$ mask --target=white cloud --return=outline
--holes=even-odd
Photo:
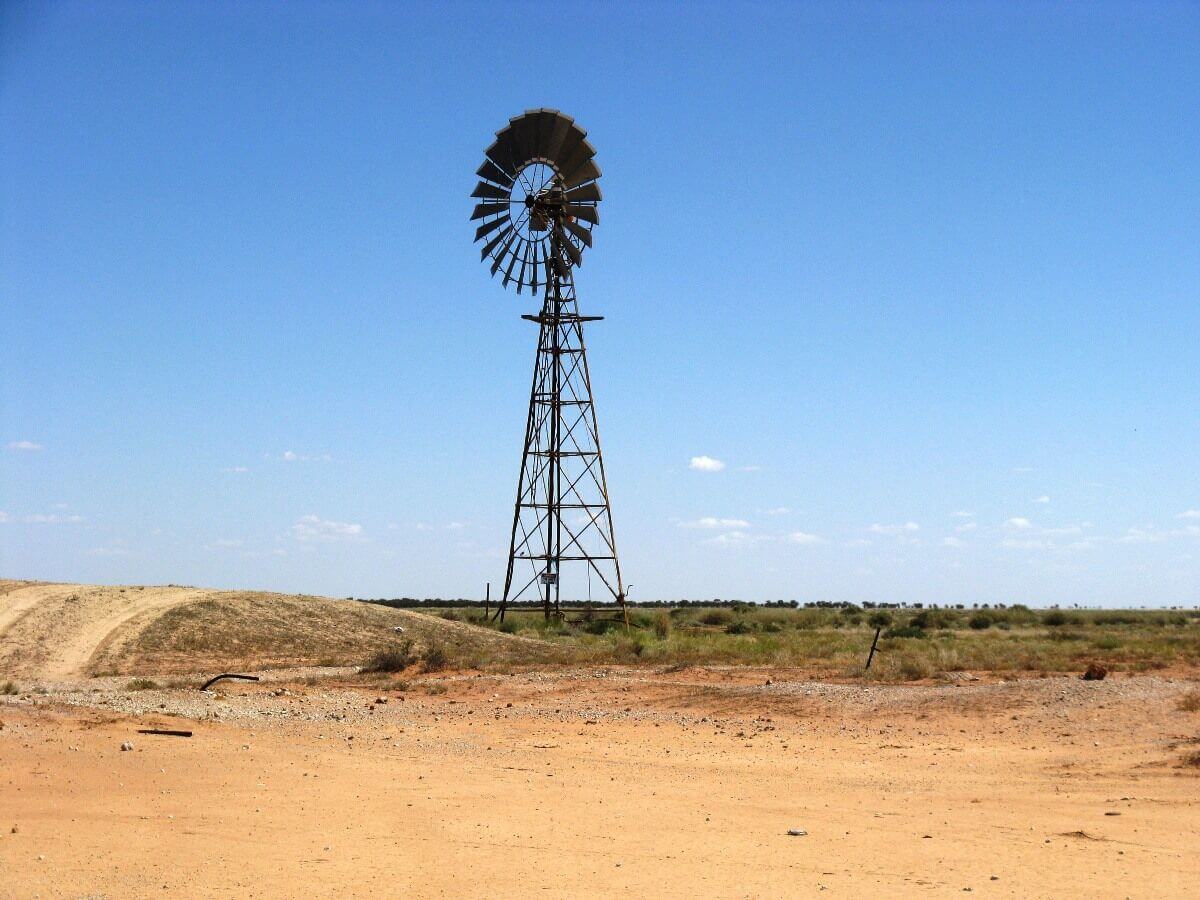
[[[1127,531],[1125,535],[1119,539],[1120,543],[1138,544],[1155,543],[1167,540],[1170,535],[1154,528],[1131,527]]]
[[[44,450],[44,445],[28,440],[18,440],[7,443],[8,448],[13,450],[33,452]]]
[[[222,473],[238,474],[245,473],[249,471],[247,467],[243,466],[234,466],[221,469]]]
[[[955,527],[955,531],[959,533],[965,533],[973,531],[978,528],[978,524],[974,522],[966,522]]]
[[[690,528],[713,529],[745,529],[751,527],[749,522],[740,519],[726,518],[719,518],[718,517],[703,517],[697,520],[681,523],[681,527]]]
[[[1004,523],[1007,527],[1019,529],[1027,529],[1032,527],[1032,523],[1027,518],[1021,517],[1011,517]]]
[[[1038,539],[1022,539],[1006,538],[1000,542],[1002,547],[1018,549],[1047,549],[1053,545]]]
[[[868,530],[873,533],[884,535],[897,535],[915,532],[920,529],[919,524],[910,521],[900,525],[884,525],[879,523],[875,523],[870,526]]]
[[[84,517],[77,515],[62,516],[57,514],[32,514],[24,517],[24,521],[28,523],[45,524],[60,524],[64,523],[73,524],[77,524],[84,521]]]
[[[823,543],[823,539],[814,534],[797,531],[787,534],[787,540],[792,543],[801,544],[814,544]]]
[[[237,548],[243,546],[243,541],[236,539],[232,539],[218,538],[213,542],[212,546],[216,548],[225,549]]]
[[[859,539],[854,539],[844,542],[843,546],[848,547],[863,547],[872,546],[872,541],[866,539],[858,538]]]
[[[0,523],[7,523],[12,521],[12,518],[6,511],[0,510]]]
[[[950,513],[951,517],[958,518],[973,518],[975,514],[969,511],[957,511]]]
[[[1200,509],[1189,509],[1177,515],[1177,518],[1184,519],[1200,519]]]
[[[1034,471],[1033,467],[1021,466],[1019,467],[1013,467],[1011,471],[1018,474],[1026,474]]]
[[[765,510],[763,514],[770,516],[782,516],[791,514],[791,508],[781,506]]]
[[[740,546],[751,542],[758,539],[754,538],[742,531],[732,531],[720,534],[712,538],[707,539],[704,543],[719,546]]]
[[[91,548],[85,551],[87,555],[92,556],[104,557],[113,556],[124,556],[130,554],[127,548],[115,543],[107,546],[103,546]]]
[[[1083,530],[1082,526],[1073,525],[1065,526],[1053,528],[1045,528],[1041,529],[1042,533],[1047,535],[1062,536],[1081,535]]]
[[[958,548],[966,546],[965,542],[956,537],[951,536],[943,539],[941,544],[944,546]]]
[[[281,459],[285,461],[292,462],[298,461],[302,462],[321,461],[329,461],[333,458],[328,453],[311,455],[298,454],[291,450],[287,450],[281,455]]]
[[[689,468],[696,471],[715,472],[723,470],[726,466],[724,462],[714,458],[704,455],[690,458]]]
[[[358,540],[362,538],[363,529],[360,524],[323,520],[315,515],[305,515],[291,529],[291,533],[294,538],[301,541],[321,541]]]
[[[1042,504],[1046,504],[1050,503],[1050,497],[1047,495],[1041,495],[1033,500],[1032,502]]]
[[[458,521],[452,521],[445,526],[447,530],[451,530],[455,531],[464,529],[466,527],[466,523]]]

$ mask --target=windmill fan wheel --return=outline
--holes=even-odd
[[[555,266],[562,275],[568,267],[581,264],[583,250],[592,245],[592,230],[598,222],[599,184],[600,171],[594,160],[595,149],[572,118],[556,110],[540,108],[513,118],[497,134],[476,174],[481,178],[471,196],[477,200],[471,220],[482,220],[476,231],[475,242],[483,242],[481,260],[491,259],[490,274],[501,273],[504,287],[515,282],[518,294],[526,286],[535,293],[553,277]]]

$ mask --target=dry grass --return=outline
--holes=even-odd
[[[1178,703],[1178,707],[1181,711],[1188,712],[1200,712],[1200,690],[1193,689],[1181,697]]]
[[[405,644],[429,668],[457,667],[462,668],[543,663],[555,658],[555,650],[543,642],[499,634],[494,631],[423,614],[349,601],[307,596],[238,592],[222,592],[165,610],[135,634],[100,647],[90,663],[91,671],[118,674],[159,674],[236,669],[254,670],[294,666],[358,666],[367,658],[369,666]],[[378,671],[397,671],[407,665]]]

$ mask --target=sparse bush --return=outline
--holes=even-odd
[[[433,642],[427,647],[422,655],[422,664],[425,671],[430,672],[434,672],[444,670],[449,664],[449,655],[444,644],[440,642]]]
[[[8,680],[0,684],[0,695],[14,695],[19,693],[19,687],[13,680]]]
[[[898,627],[894,627],[887,630],[883,636],[886,638],[910,638],[923,639],[927,638],[927,633],[921,628],[911,624]]]
[[[1200,712],[1200,690],[1193,689],[1179,698],[1178,707],[1181,711],[1190,712]]]
[[[735,635],[748,634],[754,630],[752,625],[743,619],[739,618],[727,625],[725,629],[725,633]]]
[[[885,628],[893,624],[893,619],[892,615],[885,611],[877,611],[872,613],[868,620],[869,625],[876,628]]]
[[[365,673],[391,673],[403,671],[416,662],[411,639],[405,639],[393,647],[378,652],[363,666],[361,671]]]
[[[977,613],[969,619],[968,624],[971,629],[978,630],[985,630],[991,627],[993,623],[992,617],[986,613]]]
[[[653,626],[656,637],[661,640],[666,640],[671,636],[672,624],[670,615],[665,611],[661,611],[655,616]]]
[[[506,634],[515,634],[519,630],[515,619],[505,619],[499,623],[498,628],[499,631]]]
[[[726,609],[710,609],[705,611],[699,616],[698,620],[702,625],[719,626],[729,625],[733,620],[733,615],[731,611]]]
[[[918,680],[931,677],[935,671],[934,667],[930,661],[922,656],[906,655],[901,658],[899,669],[900,675],[907,680]]]
[[[143,678],[136,678],[129,681],[125,686],[126,691],[132,691],[155,690],[159,689],[160,685],[156,682],[152,680]]]
[[[1079,616],[1068,614],[1060,610],[1051,610],[1042,615],[1042,623],[1047,626],[1054,627],[1059,627],[1067,625],[1076,625],[1080,624]]]

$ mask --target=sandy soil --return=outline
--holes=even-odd
[[[304,673],[275,673],[259,684],[229,685],[210,695],[193,690],[124,691],[116,679],[54,684],[0,701],[0,897],[295,896],[514,897],[536,896],[779,897],[839,896],[1192,897],[1200,880],[1200,771],[1182,761],[1200,747],[1200,714],[1180,711],[1177,700],[1196,682],[1150,675],[1093,682],[1057,677],[1014,683],[866,687],[794,681],[787,671],[705,670],[654,673],[616,670],[504,676],[454,675],[413,679],[403,691],[303,680]],[[138,734],[150,726],[191,728],[191,739]]]

